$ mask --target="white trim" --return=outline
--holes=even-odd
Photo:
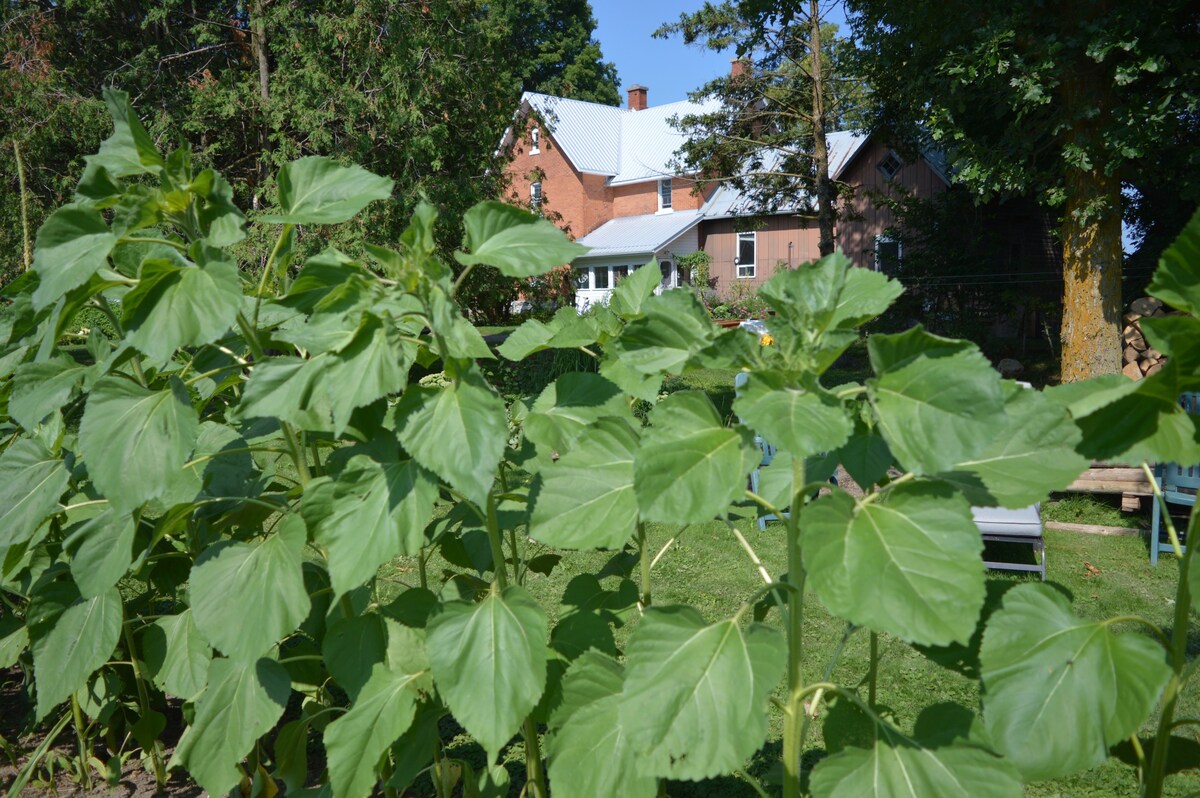
[[[734,260],[736,279],[753,279],[756,277],[757,245],[757,231],[736,232]],[[743,238],[748,236],[753,243],[755,260],[748,264],[740,263],[740,255]],[[749,270],[749,274],[742,274],[743,267]]]
[[[656,193],[659,213],[668,213],[673,211],[673,185],[671,176],[658,179]],[[664,194],[667,201],[664,204]]]
[[[531,208],[537,208],[541,206],[543,200],[542,181],[533,181],[530,185],[530,204]]]
[[[531,148],[529,152],[530,156],[540,154],[541,150],[539,148],[540,131],[539,127],[535,126],[531,130]]]

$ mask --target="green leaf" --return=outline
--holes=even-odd
[[[639,774],[637,770],[638,753],[632,746],[619,721],[624,670],[616,661],[594,650],[581,655],[568,670],[563,683],[563,700],[550,722],[555,731],[547,741],[548,771],[551,788],[557,793],[585,798],[606,798],[613,795],[634,798],[652,798],[656,793],[657,779]],[[595,767],[580,766],[581,762],[605,763]]]
[[[336,478],[322,477],[307,483],[301,510],[312,531],[314,540],[326,547],[335,598],[371,579],[382,565],[398,555],[416,555],[425,541],[424,530],[431,518],[438,491],[437,481],[413,460],[388,459],[381,462],[366,455],[354,455]]]
[[[477,604],[455,601],[444,605],[443,611],[430,620],[427,629],[428,655],[437,688],[458,721],[483,746],[491,761],[517,731],[542,694],[546,681],[547,619],[541,607],[522,587],[510,586],[501,593],[494,591]]]
[[[69,474],[62,459],[53,455],[37,440],[20,438],[0,455],[0,547],[5,548],[23,543],[31,539],[45,518],[59,509],[59,499],[68,486]]]
[[[572,306],[559,309],[549,323],[544,323],[535,319],[529,319],[516,329],[498,348],[498,352],[508,360],[519,361],[536,352],[548,349],[575,349],[593,344],[599,336],[599,328],[594,318],[579,315]]]
[[[90,168],[102,167],[113,177],[123,177],[160,172],[164,163],[149,135],[134,112],[127,92],[105,87],[103,95],[114,125],[114,133],[101,144],[97,154],[85,158]]]
[[[348,618],[340,618],[330,623],[322,644],[322,652],[326,666],[336,682],[354,699],[369,679],[373,666],[385,660],[387,649],[386,629],[382,618],[373,612],[365,615]]]
[[[669,291],[646,300],[642,308],[643,315],[629,322],[619,337],[610,343],[606,351],[626,368],[640,374],[656,375],[666,371],[679,373],[691,357],[713,342],[715,335],[715,328],[706,311],[694,295],[686,291]]]
[[[376,769],[383,754],[414,720],[416,692],[413,684],[420,675],[392,670],[384,665],[376,665],[350,709],[326,728],[324,736],[330,779],[335,796],[353,798],[372,794],[377,782]]]
[[[938,645],[969,640],[985,598],[982,540],[967,503],[945,485],[919,482],[901,485],[859,503],[840,490],[811,503],[802,513],[804,563],[813,589],[832,613],[875,631],[887,632],[910,642]]]
[[[1153,710],[1171,674],[1163,648],[1153,640],[1136,633],[1114,634],[1108,622],[1084,620],[1073,614],[1068,599],[1050,586],[1024,583],[1007,592],[1001,609],[994,613],[985,630],[981,652],[984,717],[997,749],[1011,759],[1026,781],[1056,778],[1097,766],[1107,758],[1109,747],[1134,733]]]
[[[777,630],[755,623],[743,629],[736,618],[708,625],[696,610],[687,606],[648,609],[628,642],[624,692],[621,702],[619,724],[638,754],[637,771],[640,775],[697,781],[739,769],[767,738],[767,699],[783,675],[786,658],[786,642]]]
[[[640,316],[647,301],[652,297],[662,281],[662,273],[657,260],[652,260],[638,268],[617,284],[610,297],[608,306],[611,311],[626,319],[632,319]]]
[[[309,719],[303,718],[285,723],[277,733],[273,748],[275,767],[274,775],[284,782],[289,793],[300,793],[308,778],[308,743]]]
[[[389,199],[395,181],[373,174],[357,165],[341,165],[328,157],[308,155],[283,166],[278,175],[279,202],[283,213],[263,215],[258,220],[265,223],[302,224],[337,224],[348,221],[359,213],[372,201]]]
[[[178,614],[161,617],[153,622],[142,635],[142,650],[148,671],[154,684],[167,693],[184,700],[190,700],[200,693],[208,682],[208,675],[213,656],[212,648],[202,636],[194,621],[193,611],[189,608]]]
[[[133,509],[145,502],[163,495],[195,446],[199,431],[198,417],[181,382],[173,378],[168,389],[152,392],[128,380],[116,377],[106,377],[98,382],[90,394],[83,415],[79,432],[79,449],[87,465],[89,477],[105,497],[118,509]]]
[[[117,239],[110,231],[99,211],[90,206],[69,204],[61,207],[50,215],[38,230],[32,269],[40,279],[32,297],[35,309],[40,310],[52,304],[66,293],[86,283],[97,270],[106,266],[108,255],[116,245]]]
[[[286,670],[276,662],[265,658],[254,662],[239,662],[219,657],[211,663],[208,688],[195,701],[195,716],[182,737],[167,767],[184,766],[198,784],[213,795],[224,795],[239,783],[242,773],[237,766],[260,737],[276,725],[284,710],[291,690]]]
[[[636,528],[638,513],[637,499],[634,490],[634,452],[637,447],[637,435],[627,423],[619,419],[603,419],[593,423],[590,430],[582,435],[570,452],[536,476],[531,493],[532,509],[529,526],[530,536],[545,544],[559,548],[621,548]]]
[[[328,389],[333,362],[330,354],[321,354],[307,360],[295,357],[273,357],[255,366],[244,388],[241,400],[234,413],[234,419],[238,421],[259,418],[273,418],[289,422],[301,429],[310,430],[327,430],[332,411]]]
[[[128,513],[121,513],[109,507],[92,517],[66,529],[63,547],[70,556],[70,570],[73,578],[84,598],[92,598],[113,588],[126,573],[132,561],[132,548],[136,529],[133,517]]]
[[[732,406],[739,419],[772,444],[799,458],[838,448],[847,441],[853,426],[839,399],[818,386],[796,387],[781,375],[773,373],[752,373]]]
[[[568,240],[563,232],[549,222],[521,209],[493,201],[486,201],[473,206],[465,215],[463,220],[465,232],[464,245],[470,252],[455,251],[455,257],[462,265],[487,264],[495,267],[508,277],[529,277],[542,274],[557,266],[567,264],[587,252],[587,248]]]
[[[544,389],[532,406],[523,424],[525,436],[540,447],[563,454],[569,451],[577,440],[592,424],[604,417],[618,417],[634,421],[625,396],[616,385],[597,374],[586,372],[570,372],[561,376]]]
[[[1065,490],[1091,463],[1075,450],[1082,438],[1079,429],[1061,406],[1036,391],[1013,386],[1005,408],[1005,416],[987,446],[976,456],[957,464],[951,472],[940,474],[939,478],[957,484],[973,506],[1001,506],[1018,509],[1042,500],[1051,492]]]
[[[893,458],[886,442],[875,427],[868,427],[862,420],[857,420],[852,434],[848,442],[835,453],[836,458],[860,487],[867,489],[879,482],[886,474],[893,462]]]
[[[747,475],[761,462],[761,454],[747,430],[724,428],[709,398],[703,392],[687,391],[672,394],[655,407],[650,416],[651,427],[645,432],[634,462],[635,488],[641,514],[646,520],[676,523],[697,523],[711,520],[744,495]]]
[[[167,259],[148,259],[141,264],[138,284],[122,300],[127,342],[159,364],[167,363],[177,349],[187,346],[197,346],[215,341],[233,326],[242,301],[241,279],[236,264],[223,259],[219,250],[209,250],[210,257],[200,266]]]
[[[4,618],[0,618],[0,668],[11,668],[18,660],[21,654],[29,646],[29,638],[27,629],[21,620],[7,614]]]
[[[75,601],[48,627],[31,625],[31,645],[34,663],[34,674],[37,687],[37,719],[43,718],[56,706],[84,686],[91,675],[108,661],[120,637],[122,618],[121,595],[113,588],[91,599]]]
[[[275,531],[260,543],[221,542],[205,550],[196,560],[191,572],[189,595],[195,622],[205,639],[233,660],[250,662],[265,654],[282,638],[302,624],[311,606],[302,575],[302,557],[307,535],[301,516],[290,514],[276,525]]]
[[[1193,316],[1200,316],[1200,209],[1191,219],[1171,246],[1163,253],[1158,266],[1147,289],[1148,293],[1161,299],[1166,303]]]
[[[234,203],[233,190],[227,179],[209,169],[201,171],[192,190],[197,190],[199,184],[211,181],[197,203],[197,213],[202,230],[209,245],[222,248],[232,246],[246,237],[245,216]]]
[[[897,335],[872,335],[869,342],[871,361],[878,377],[867,382],[868,394],[879,419],[879,429],[899,463],[916,474],[926,474],[949,470],[957,463],[973,459],[992,441],[1004,419],[1000,377],[974,345],[934,336],[917,327]]]
[[[47,361],[21,364],[13,374],[12,391],[8,406],[9,415],[27,430],[33,430],[47,416],[66,405],[75,395],[90,370],[87,366],[78,364],[75,360],[63,354]]]
[[[403,445],[421,465],[445,479],[449,484],[478,506],[484,506],[508,438],[508,428],[504,402],[473,368],[455,382],[441,389],[409,386],[397,409],[397,434]]]
[[[392,324],[371,314],[366,314],[350,343],[334,356],[330,370],[322,376],[332,410],[335,435],[340,435],[348,424],[353,410],[367,405],[382,397],[403,391],[414,355],[412,346],[402,340],[400,331]]]

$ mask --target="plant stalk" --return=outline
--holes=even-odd
[[[872,707],[876,706],[876,688],[879,657],[878,650],[878,634],[873,631],[870,634],[870,655],[868,675],[868,705]]]
[[[800,517],[804,499],[805,465],[803,458],[793,460],[793,494],[791,510],[787,519],[787,557],[789,581],[795,588],[788,594],[787,636],[788,652],[787,675],[787,702],[785,711],[783,737],[783,798],[799,798],[801,791],[801,752],[805,717],[803,705],[804,691],[802,667],[803,655],[803,603],[806,576],[801,558]]]
[[[527,776],[527,788],[532,788],[527,794],[534,798],[548,798],[549,794],[545,775],[541,760],[540,745],[536,725],[531,717],[527,717],[524,722],[523,733],[525,744],[525,752]]]
[[[495,575],[495,585],[502,591],[508,587],[508,580],[505,568],[501,536],[499,528],[495,497],[490,493],[487,500],[486,515],[486,522],[487,532],[493,559],[493,571]]]
[[[149,696],[139,659],[130,628],[128,624],[123,624],[122,628],[138,694],[140,711],[144,718],[150,710]],[[152,744],[149,753],[156,780],[156,784],[160,789],[166,784],[167,776],[157,750],[157,744]]]
[[[648,547],[648,542],[644,522],[639,520],[637,527],[637,531],[640,554],[640,568],[641,590],[640,602],[643,609],[650,607],[652,603],[651,576],[651,554]]]
[[[90,747],[86,739],[84,720],[76,694],[71,694],[70,701],[73,721],[76,734],[79,766],[84,789],[90,791],[92,784],[89,761]]]
[[[20,210],[22,230],[23,250],[23,266],[26,271],[32,266],[32,241],[29,222],[28,201],[26,182],[26,176],[19,141],[14,137],[12,142],[16,164],[20,197]]]

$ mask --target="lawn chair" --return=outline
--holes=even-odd
[[[1154,466],[1154,477],[1167,503],[1194,507],[1196,500],[1197,492],[1200,487],[1200,464],[1185,466],[1173,463],[1165,463]],[[1171,543],[1162,541],[1162,508],[1156,498],[1153,503],[1150,548],[1150,562],[1156,566],[1159,553],[1165,551],[1174,551]],[[1200,415],[1200,393],[1184,393],[1180,399],[1180,404],[1189,414]]]
[[[761,460],[759,465],[750,475],[750,489],[755,493],[759,493],[760,485],[760,469],[771,464],[777,452],[777,448],[756,433],[753,440],[761,453]],[[748,372],[739,372],[735,377],[734,387],[736,395],[746,385],[749,376]],[[775,515],[759,516],[757,523],[760,531],[765,530],[768,520],[779,520]]]
[[[1042,581],[1046,581],[1046,555],[1039,503],[1028,507],[1014,510],[1000,507],[971,507],[972,515],[985,543],[992,542],[1032,545],[1035,556],[1035,564],[994,561],[984,561],[986,567],[993,569],[1040,572]]]

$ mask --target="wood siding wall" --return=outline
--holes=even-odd
[[[726,293],[736,284],[760,285],[772,276],[780,266],[795,267],[818,258],[818,233],[815,220],[791,215],[779,215],[757,219],[725,219],[702,222],[700,234],[700,246],[711,256],[710,277],[715,279],[715,289],[720,293]],[[737,251],[737,232],[752,230],[756,235],[756,272],[754,278],[737,278],[734,261]],[[758,221],[761,226],[751,227],[751,221]]]

